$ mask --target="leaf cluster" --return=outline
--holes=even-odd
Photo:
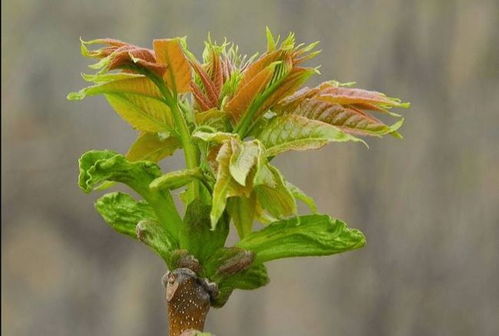
[[[300,256],[330,255],[362,247],[366,240],[360,231],[348,228],[342,221],[318,213],[313,199],[291,184],[271,162],[276,155],[292,150],[317,149],[331,142],[364,142],[359,136],[402,136],[397,132],[404,120],[389,109],[409,105],[378,92],[355,88],[331,80],[312,88],[302,86],[318,69],[303,64],[318,54],[315,43],[305,45],[296,43],[294,35],[290,34],[281,41],[267,29],[267,50],[259,56],[248,57],[240,54],[237,46],[227,42],[220,44],[208,39],[200,61],[189,51],[185,38],[154,40],[152,50],[112,39],[100,39],[81,43],[82,55],[99,60],[91,66],[98,73],[82,75],[92,85],[77,92],[69,93],[68,99],[77,100],[96,95],[103,95],[115,111],[138,132],[137,138],[125,155],[108,150],[87,152],[80,159],[79,185],[86,192],[107,188],[116,182],[126,184],[143,198],[138,200],[125,193],[115,192],[104,195],[96,203],[96,209],[110,226],[119,232],[144,243],[164,259],[170,269],[194,262],[196,272],[217,284],[220,293],[212,302],[214,306],[223,306],[233,289],[254,289],[266,284],[268,279],[264,263],[275,259]],[[163,173],[157,164],[177,150],[184,150],[186,169]],[[226,239],[232,224],[241,238],[234,246],[225,247]],[[312,215],[298,216],[297,201],[302,201],[310,207]],[[172,196],[176,190],[182,190],[180,196],[186,210],[181,214]],[[399,119],[390,125],[375,117],[374,113]],[[105,45],[99,49],[89,49],[94,45]],[[263,224],[263,229],[256,229],[255,223]]]

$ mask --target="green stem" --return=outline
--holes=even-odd
[[[187,168],[195,168],[199,166],[198,153],[197,148],[192,141],[191,135],[185,118],[179,106],[178,98],[175,92],[174,96],[165,85],[163,79],[154,75],[150,75],[149,77],[157,86],[163,96],[165,102],[169,107],[172,112],[176,131],[180,138],[182,146],[184,150],[184,155]],[[195,180],[192,184],[192,191],[195,197],[199,194],[199,183]]]

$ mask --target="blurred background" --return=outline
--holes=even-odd
[[[79,38],[112,37],[149,47],[153,38],[189,35],[189,47],[199,55],[208,32],[218,41],[226,37],[248,54],[265,49],[265,25],[269,25],[275,33],[296,32],[298,42],[321,41],[322,53],[313,64],[322,64],[321,75],[310,84],[329,79],[357,82],[359,87],[381,91],[413,103],[402,131],[406,139],[369,139],[370,149],[354,144],[333,144],[319,151],[287,154],[276,161],[288,179],[317,199],[320,211],[342,219],[365,232],[369,242],[365,248],[337,256],[276,261],[268,265],[272,282],[267,287],[251,292],[237,291],[225,307],[211,312],[206,329],[220,336],[289,335],[389,335],[499,335],[499,3],[494,0],[422,0],[418,1],[388,0],[170,1],[22,0],[2,2],[2,336],[42,335],[166,335],[164,296],[160,279],[165,271],[162,261],[143,246],[110,230],[92,208],[98,193],[86,195],[77,188],[77,159],[85,150],[105,148],[125,152],[136,135],[99,96],[78,103],[65,101],[67,92],[86,86],[79,76],[90,62],[79,54]],[[164,163],[164,170],[175,169],[184,163],[179,155]]]

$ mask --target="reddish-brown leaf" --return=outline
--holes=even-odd
[[[153,51],[149,49],[136,47],[137,46],[127,45],[118,48],[110,54],[110,62],[108,66],[108,70],[112,70],[121,68],[129,66],[138,65],[151,71],[155,73],[160,76],[165,72],[166,68],[165,65],[157,64]]]
[[[191,82],[191,87],[192,93],[196,102],[199,106],[202,111],[204,111],[208,110],[212,108],[211,103],[201,90],[198,85],[193,82]]]
[[[227,104],[225,107],[225,110],[230,113],[234,121],[238,121],[241,116],[248,108],[252,102],[255,98],[262,90],[268,83],[272,76],[273,72],[273,67],[266,67],[253,77],[253,79],[248,82],[243,86],[238,86],[240,87],[234,96]]]
[[[179,93],[184,93],[189,92],[191,87],[190,84],[192,75],[191,72],[191,68],[178,39],[162,39],[153,41],[153,47],[156,55],[157,63],[167,66],[167,70],[163,76],[168,86],[176,92]]]
[[[379,120],[368,114],[358,109],[351,107],[322,101],[316,98],[311,99],[307,98],[300,103],[291,113],[301,115],[309,119],[321,121],[339,128],[345,132],[357,135],[366,135],[379,136],[391,133],[397,129],[400,125],[388,126]]]
[[[262,106],[260,110],[265,111],[276,104],[281,100],[294,93],[316,70],[309,68],[303,68],[297,67],[291,70],[291,71],[283,81],[281,85],[275,90],[265,102]]]
[[[344,87],[331,87],[321,91],[317,98],[324,101],[345,105],[360,104],[367,104],[371,107],[379,105],[391,107],[401,107],[402,105],[397,101],[390,98],[379,92],[361,89]]]
[[[242,79],[239,85],[242,87],[248,84],[258,74],[272,63],[281,59],[283,53],[280,49],[272,52],[262,55],[259,59],[252,63],[244,70]]]
[[[217,93],[217,98],[219,97],[221,89],[223,85],[224,81],[224,71],[221,59],[220,54],[214,50],[212,50],[211,65],[211,78],[215,88],[215,90]]]
[[[195,62],[191,62],[191,64],[193,68],[199,76],[205,90],[207,100],[210,102],[210,108],[212,107],[216,107],[218,104],[219,90],[218,92],[215,86],[215,85],[209,76],[203,68],[199,64]]]

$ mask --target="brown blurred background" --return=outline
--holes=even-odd
[[[299,41],[310,42],[320,39],[323,52],[314,63],[322,64],[320,80],[356,81],[360,87],[382,91],[412,103],[402,131],[406,139],[369,139],[370,149],[354,144],[334,144],[320,151],[287,154],[276,162],[289,179],[317,199],[320,210],[365,231],[369,244],[363,249],[337,256],[277,261],[270,264],[271,285],[256,291],[235,293],[225,308],[211,312],[207,329],[220,336],[302,335],[426,335],[499,335],[499,5],[498,1],[377,0],[184,1],[10,0],[2,4],[2,336],[165,335],[166,326],[161,277],[166,268],[148,249],[108,228],[92,207],[98,194],[85,195],[76,187],[77,159],[85,150],[106,148],[124,152],[135,137],[134,133],[99,96],[80,103],[65,101],[66,94],[85,85],[79,75],[90,61],[79,55],[79,38],[113,37],[148,47],[153,38],[189,35],[189,47],[199,54],[208,31],[219,41],[225,36],[249,54],[265,48],[265,24],[280,34],[295,31]],[[183,164],[179,155],[163,164],[166,171]]]

